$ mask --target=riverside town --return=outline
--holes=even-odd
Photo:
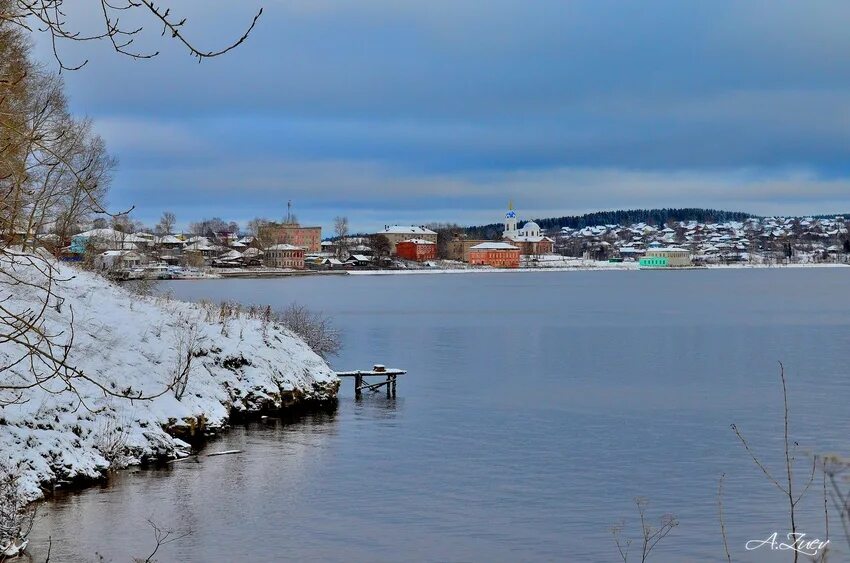
[[[389,225],[370,233],[347,234],[348,218],[336,218],[345,229],[323,235],[321,226],[303,226],[291,219],[278,222],[256,219],[247,228],[217,218],[196,223],[187,230],[173,231],[167,218],[152,227],[119,220],[110,226],[87,225],[84,230],[62,238],[56,233],[17,232],[14,237],[18,242],[43,246],[64,261],[89,263],[92,268],[116,279],[185,279],[379,271],[600,268],[611,269],[849,264],[850,240],[845,216],[744,217],[744,213],[726,221],[673,218],[713,214],[706,210],[653,210],[669,218],[661,221],[646,220],[625,224],[602,223],[602,217],[582,216],[545,219],[547,230],[531,219],[520,224],[512,204],[505,213],[502,232],[495,226],[463,227],[456,225]]]

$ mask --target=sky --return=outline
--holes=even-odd
[[[161,51],[155,59],[137,61],[115,53],[107,43],[67,44],[62,51],[69,63],[90,60],[82,70],[64,73],[73,112],[90,116],[119,163],[109,200],[114,209],[135,205],[134,217],[153,225],[164,210],[174,211],[181,226],[212,215],[244,223],[254,217],[283,218],[289,199],[300,222],[330,229],[336,215],[348,216],[353,231],[368,231],[388,225],[439,222],[477,224],[499,222],[510,199],[522,218],[550,217],[611,209],[662,207],[712,207],[769,215],[850,212],[850,5],[844,0],[714,0],[706,3],[675,0],[612,1],[608,0],[229,0],[210,4],[201,0],[162,0],[176,15],[188,17],[184,33],[202,49],[219,48],[240,35],[260,6],[265,11],[246,43],[223,56],[198,63],[147,18],[121,20],[147,26],[136,39],[139,48]],[[90,30],[100,24],[97,11],[69,13],[70,21]],[[49,45],[41,38],[36,51],[50,65]]]

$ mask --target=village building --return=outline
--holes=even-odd
[[[130,233],[126,233],[109,228],[101,228],[87,231],[77,234],[72,237],[69,249],[71,253],[84,254],[87,249],[102,250],[137,250],[148,245],[148,240]]]
[[[491,241],[480,239],[469,239],[462,235],[455,234],[452,240],[447,243],[446,247],[446,257],[450,260],[466,262],[469,262],[469,249],[477,245]]]
[[[436,243],[423,239],[409,239],[397,243],[396,248],[396,255],[400,258],[420,262],[435,260],[437,256],[437,252]]]
[[[266,265],[270,267],[294,269],[304,269],[305,265],[305,251],[302,247],[290,244],[277,244],[269,247],[265,250],[264,259]]]
[[[520,263],[520,248],[504,242],[486,242],[474,246],[469,249],[469,263],[473,265],[484,265],[499,268],[518,268]]]
[[[258,237],[266,244],[274,245],[277,244],[287,244],[297,246],[302,248],[307,252],[313,253],[321,252],[321,227],[303,227],[296,223],[270,223],[260,227]]]
[[[392,226],[387,226],[382,230],[374,234],[378,235],[382,235],[386,237],[390,244],[390,253],[396,255],[396,245],[400,242],[411,239],[419,239],[437,243],[437,233],[422,226],[406,226],[394,225]]]
[[[505,241],[519,248],[522,255],[531,256],[539,256],[553,253],[554,247],[554,240],[543,235],[540,227],[536,222],[532,221],[527,222],[521,229],[517,229],[517,223],[516,214],[511,203],[509,209],[505,216],[505,228],[502,236]]]
[[[639,266],[643,268],[672,267],[684,267],[691,266],[692,262],[690,252],[686,249],[675,247],[657,247],[647,249],[644,257],[640,259]]]
[[[109,250],[97,255],[94,260],[94,268],[101,271],[107,271],[140,267],[142,259],[141,255],[134,251],[120,250]]]
[[[351,254],[344,264],[349,267],[369,267],[372,263],[372,257],[359,254]]]

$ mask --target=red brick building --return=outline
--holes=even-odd
[[[487,242],[471,247],[468,252],[469,263],[473,265],[485,265],[497,268],[518,268],[520,263],[520,257],[521,251],[519,247],[503,242]]]
[[[437,248],[435,243],[424,239],[410,239],[396,243],[396,255],[400,258],[420,262],[435,260],[437,255]]]
[[[303,227],[296,223],[272,223],[259,228],[259,238],[266,244],[288,244],[300,247],[308,252],[313,253],[321,251],[321,227]]]

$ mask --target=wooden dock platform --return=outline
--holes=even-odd
[[[387,398],[396,397],[396,381],[398,376],[407,374],[406,370],[387,368],[380,364],[375,364],[371,370],[361,370],[336,372],[337,377],[350,377],[354,378],[354,388],[356,397],[360,397],[363,390],[368,390],[376,393],[382,387],[386,387]],[[365,379],[368,377],[379,377],[383,379],[372,383]]]

